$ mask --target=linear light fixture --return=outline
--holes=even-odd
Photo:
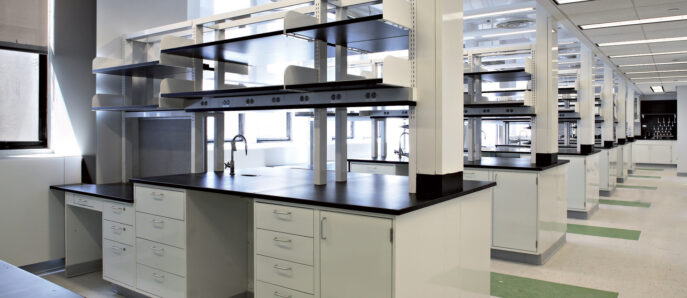
[[[528,8],[524,8],[516,9],[501,11],[485,13],[480,14],[470,15],[464,17],[464,20],[476,19],[481,18],[494,16],[512,14],[516,13],[534,11],[535,9],[534,7],[530,7]]]
[[[484,38],[489,38],[505,36],[522,34],[533,33],[537,31],[535,30],[526,30],[522,31],[510,32],[502,33],[488,34],[481,36]]]
[[[665,76],[663,77],[633,77],[629,79],[633,80],[650,79],[662,79],[679,78],[687,78],[687,76]]]
[[[558,5],[567,4],[582,2],[593,1],[591,0],[554,0]]]
[[[637,40],[629,41],[615,42],[601,43],[597,43],[597,46],[602,47],[614,46],[629,45],[641,44],[658,43],[668,42],[687,41],[687,36],[683,37],[663,38],[657,39]]]
[[[679,72],[687,72],[687,69],[684,69],[680,70],[667,70],[649,71],[630,72],[626,72],[626,74],[641,74],[656,73],[660,73]]]
[[[619,55],[611,56],[608,58],[624,58],[633,57],[652,56],[668,55],[683,54],[687,54],[687,51],[674,51],[672,52],[667,52],[651,53],[635,54],[623,55]]]
[[[662,17],[643,19],[624,21],[612,22],[593,24],[584,25],[578,26],[583,30],[606,28],[635,25],[648,24],[678,21],[687,20],[687,15],[680,15],[676,16]]]
[[[637,67],[646,66],[665,65],[683,64],[687,64],[687,61],[680,61],[676,62],[671,62],[653,63],[635,64],[619,65],[617,66],[621,68],[626,67]]]
[[[637,82],[635,83],[639,85],[662,84],[668,84],[683,83],[687,83],[687,81],[683,81],[675,80],[677,81],[663,82],[656,81],[644,82]]]
[[[651,90],[655,93],[664,93],[664,89],[663,86],[651,86]]]

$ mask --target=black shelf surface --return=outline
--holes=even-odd
[[[286,34],[292,34],[310,39],[325,41],[331,45],[336,45],[345,46],[365,52],[382,52],[389,51],[404,50],[409,48],[409,30],[383,21],[383,15],[376,15],[319,24],[295,28],[286,30]]]
[[[494,102],[472,103],[467,103],[463,105],[466,107],[479,108],[500,107],[521,107],[525,106],[523,101],[512,101],[508,102],[504,101],[500,101],[498,102]]]
[[[587,156],[599,153],[601,152],[601,150],[594,148],[591,152],[587,153],[582,153],[578,151],[576,147],[559,147],[558,155],[577,156]]]
[[[348,162],[360,162],[368,163],[391,164],[409,164],[409,159],[408,157],[398,158],[397,154],[392,156],[388,156],[384,158],[380,157],[376,158],[348,158]]]
[[[465,158],[464,165],[465,168],[476,168],[501,169],[531,171],[542,171],[569,163],[569,160],[558,160],[558,162],[551,165],[543,166],[539,166],[533,163],[530,158],[512,158],[490,157],[483,157],[479,160],[475,161],[469,161]]]
[[[465,72],[463,77],[470,77],[479,78],[484,81],[493,82],[498,82],[521,81],[526,81],[531,80],[531,74],[527,73],[523,67],[519,69],[505,70],[495,71],[473,72]]]
[[[130,203],[133,203],[134,199],[133,192],[133,184],[129,183],[112,183],[110,184],[80,184],[58,185],[50,186],[50,189],[81,194],[86,195],[99,197],[112,200]]]
[[[526,91],[532,91],[529,89],[515,89],[513,90],[495,90],[481,91],[482,94],[495,94],[499,96],[505,96],[514,95],[519,93],[523,93]]]
[[[95,69],[91,72],[95,74],[102,74],[124,76],[129,76],[155,78],[166,77],[190,72],[189,68],[165,65],[160,64],[159,61],[150,61],[141,63],[118,66],[105,68]]]
[[[273,94],[280,93],[297,92],[286,90],[283,85],[272,85],[270,86],[249,87],[230,89],[211,90],[169,93],[161,94],[162,97],[174,98],[195,99],[237,96],[252,96]]]
[[[559,88],[558,90],[558,94],[577,94],[577,90],[574,89],[576,88],[570,87],[565,87],[563,88]]]
[[[240,169],[235,176],[214,172],[131,179],[131,182],[186,189],[219,193],[251,198],[266,199],[277,201],[368,212],[393,215],[400,215],[431,206],[448,200],[457,199],[466,195],[495,186],[494,182],[463,180],[462,191],[437,196],[422,197],[408,193],[408,177],[400,176],[348,173],[347,183],[336,183],[335,172],[327,171],[327,184],[320,186],[313,185],[313,171],[298,169],[276,168]]]
[[[122,111],[134,112],[157,111],[172,111],[177,109],[162,109],[157,105],[132,105],[128,106],[114,106],[92,107],[91,110],[94,111]]]

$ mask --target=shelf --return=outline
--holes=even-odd
[[[464,107],[472,107],[476,108],[491,107],[518,107],[525,106],[524,102],[522,101],[501,101],[499,102],[495,102],[473,103],[468,103],[464,104]]]
[[[559,88],[558,90],[558,94],[577,94],[578,91],[573,87],[565,87],[563,88]]]
[[[296,117],[300,117],[313,118],[314,116],[314,112],[297,112],[293,115]],[[360,117],[360,114],[358,113],[352,112],[348,112],[347,115],[347,117],[352,118],[356,118]],[[327,112],[327,117],[335,117],[337,113],[333,112]]]
[[[155,111],[170,111],[176,109],[162,109],[157,105],[133,105],[129,106],[116,106],[94,107],[91,108],[92,111],[120,111],[132,112]]]
[[[409,30],[398,26],[392,25],[384,21],[383,15],[376,15],[332,22],[301,27],[286,30],[286,34],[291,34],[302,37],[307,39],[325,41],[331,45],[337,45],[344,46],[365,52],[381,52],[401,50],[405,50],[409,48]]]
[[[572,111],[559,111],[559,121],[563,121],[565,122],[581,120],[580,114],[576,112]]]
[[[360,116],[364,116],[369,117],[374,119],[389,118],[408,118],[409,116],[409,111],[407,110],[372,110],[368,111],[362,111],[360,112]]]
[[[468,72],[464,73],[464,77],[470,77],[479,78],[484,81],[493,82],[499,82],[522,81],[527,81],[531,80],[531,74],[527,73],[523,67],[519,69],[497,71],[473,72]]]
[[[187,74],[192,72],[191,68],[182,67],[160,64],[160,62],[156,60],[147,62],[125,65],[97,69],[93,69],[92,73],[97,74],[102,74],[124,76],[155,78],[162,78],[182,74]],[[214,70],[206,64],[203,64],[203,70]]]
[[[523,104],[515,105],[500,105],[493,104],[489,105],[465,105],[464,112],[464,117],[535,117],[536,115],[534,108],[535,107],[525,106]]]
[[[512,90],[497,90],[481,91],[481,94],[494,94],[498,96],[503,96],[514,95],[519,93],[523,93],[527,91],[532,91],[529,89],[514,89]]]

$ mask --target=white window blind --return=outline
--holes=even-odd
[[[48,0],[0,0],[0,45],[5,44],[15,44],[44,47],[48,45]]]

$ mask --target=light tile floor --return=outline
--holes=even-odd
[[[636,170],[635,175],[661,176],[661,179],[634,178],[630,177],[625,184],[630,185],[657,186],[658,190],[649,190],[618,188],[610,199],[649,202],[653,205],[649,208],[604,205],[588,220],[579,220],[569,219],[569,223],[636,230],[641,230],[641,235],[638,241],[572,234],[567,234],[567,243],[544,266],[536,266],[492,260],[492,271],[512,275],[559,283],[616,292],[622,297],[687,297],[687,178],[676,176],[676,169],[666,169],[662,171],[652,171]],[[44,277],[86,297],[121,297],[112,292],[108,283],[101,279],[101,272],[68,279],[59,273]]]

